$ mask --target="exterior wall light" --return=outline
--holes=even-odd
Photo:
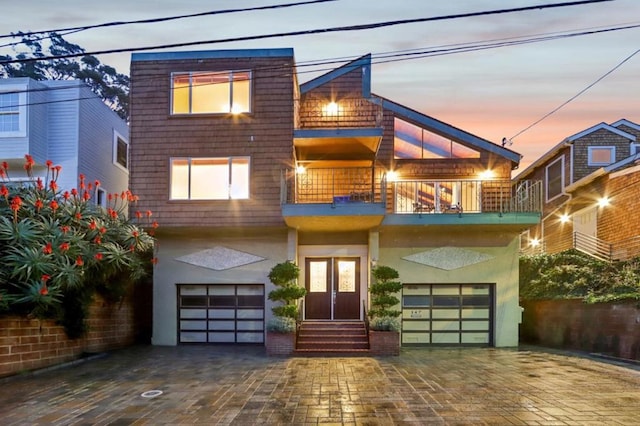
[[[610,203],[610,202],[607,196],[600,198],[598,201],[598,206],[601,207],[605,207],[609,205]]]
[[[569,215],[565,213],[560,216],[560,221],[561,223],[565,223],[569,222],[570,218],[570,216]]]
[[[536,247],[540,245],[540,240],[536,238],[530,240],[530,244],[532,247]]]
[[[298,165],[296,168],[296,174],[304,174],[306,171],[305,167],[301,165]]]
[[[389,182],[393,182],[397,180],[398,178],[398,176],[397,172],[393,171],[389,171],[386,175],[388,183]]]
[[[494,172],[491,170],[485,170],[479,173],[480,180],[481,179],[485,180],[486,179],[490,179],[494,177]]]
[[[324,108],[324,112],[326,116],[337,116],[339,112],[339,105],[335,102],[331,101],[333,102],[328,103]]]

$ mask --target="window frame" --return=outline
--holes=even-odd
[[[565,171],[564,156],[560,156],[555,160],[549,163],[545,168],[545,198],[547,202],[548,202],[563,195],[565,186]],[[560,187],[558,193],[550,196],[549,186],[550,188],[549,171],[557,162],[560,162],[560,177],[559,175],[560,183]]]
[[[130,148],[129,141],[116,130],[113,130],[113,139],[112,160],[113,164],[120,168],[128,173],[129,172],[130,156]],[[119,146],[119,141],[122,141],[125,146],[126,144],[126,165],[121,164],[119,160],[118,150]]]
[[[247,200],[251,198],[251,156],[245,156],[209,157],[184,157],[170,157],[169,162],[169,201],[180,201],[198,202],[242,200]],[[227,169],[228,185],[226,198],[192,198],[192,165],[194,160],[198,161],[213,160],[227,160]],[[173,195],[174,176],[173,175],[174,171],[173,164],[176,161],[187,161],[187,198],[174,198]],[[247,168],[246,183],[246,197],[236,197],[232,196],[233,190],[233,164],[234,160],[246,161]]]
[[[606,166],[611,164],[615,162],[616,155],[616,151],[615,146],[588,146],[588,166]],[[599,150],[604,150],[608,149],[610,153],[610,162],[603,162],[593,161],[593,152]]]
[[[191,116],[208,115],[253,114],[253,72],[249,69],[239,69],[237,70],[209,71],[186,71],[172,72],[170,78],[170,93],[169,116]],[[193,79],[199,75],[208,75],[227,75],[229,88],[228,110],[197,112],[193,112]],[[234,75],[239,74],[248,74],[248,83],[247,110],[234,112],[234,81]],[[175,92],[175,82],[178,76],[189,76],[188,91],[188,112],[174,112]]]
[[[17,111],[3,112],[0,111],[0,115],[12,115],[17,114],[18,118],[18,130],[4,131],[0,130],[0,138],[21,137],[26,137],[27,133],[27,95],[28,87],[25,85],[0,85],[0,95],[5,95],[16,94],[18,95]]]

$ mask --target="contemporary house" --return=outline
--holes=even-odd
[[[519,154],[371,92],[372,57],[366,55],[300,85],[292,48],[179,52],[135,53],[131,62],[131,188],[140,198],[138,208],[152,210],[158,223],[158,261],[154,275],[152,344],[169,345],[192,343],[266,343],[265,323],[271,316],[268,273],[274,265],[287,260],[296,262],[302,270],[299,284],[308,290],[302,304],[302,321],[363,321],[369,306],[370,268],[381,264],[397,269],[403,284],[401,345],[450,345],[517,346],[520,311],[518,304],[519,234],[540,221],[541,184],[512,185],[510,177],[520,160]]]
[[[0,78],[0,160],[8,164],[10,181],[18,182],[27,178],[24,167],[26,153],[31,155],[35,161],[34,174],[44,178],[46,174],[46,161],[51,160],[53,164],[63,166],[57,182],[59,188],[66,191],[78,187],[80,174],[84,174],[89,182],[99,180],[101,184],[91,199],[104,206],[108,193],[120,193],[128,189],[129,165],[128,125],[82,82],[66,80],[48,81],[38,81],[28,78]]]
[[[521,237],[521,248],[524,253],[554,253],[573,248],[606,260],[625,260],[640,255],[640,227],[633,216],[640,206],[637,195],[640,181],[640,168],[638,164],[640,157],[640,125],[625,119],[610,124],[600,123],[567,138],[553,148],[518,175],[516,185],[524,185],[529,179],[538,179],[544,182],[544,206],[541,223],[526,230]]]

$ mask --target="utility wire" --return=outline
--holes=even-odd
[[[97,55],[163,49],[208,44],[212,44],[263,39],[324,33],[367,30],[414,23],[445,20],[519,12],[540,9],[554,8],[612,1],[614,0],[582,0],[552,4],[542,4],[516,8],[500,9],[440,16],[389,21],[367,24],[356,25],[277,33],[202,41],[177,43],[154,46],[104,50],[100,51],[46,56],[34,58],[12,59],[0,61],[0,65],[15,63],[33,62],[46,60],[70,58],[91,55]]]
[[[261,6],[219,10],[182,15],[138,20],[109,22],[100,24],[62,28],[58,29],[27,32],[23,32],[0,35],[0,38],[7,38],[19,36],[28,36],[47,33],[72,31],[74,32],[97,28],[136,24],[141,24],[156,23],[195,17],[251,11],[287,8],[296,6],[339,1],[337,0],[309,0],[307,1],[301,1],[293,3]]]
[[[638,49],[620,62],[597,79],[575,95],[570,98],[551,111],[540,118],[507,140],[511,143],[514,139],[530,129],[547,118],[552,115],[587,91],[623,65],[625,63],[631,59],[634,56],[640,52],[640,49]]]

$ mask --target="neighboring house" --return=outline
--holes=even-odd
[[[268,273],[276,263],[295,260],[302,270],[299,284],[308,289],[303,306],[303,320],[364,320],[369,301],[370,270],[375,264],[396,268],[404,285],[402,293],[402,345],[456,345],[517,346],[518,342],[518,258],[520,233],[540,220],[541,185],[532,184],[516,195],[509,178],[521,155],[392,101],[371,93],[371,56],[365,56],[298,86],[293,49],[261,49],[251,50],[145,53],[131,55],[131,182],[133,191],[140,196],[139,208],[152,210],[158,223],[158,260],[154,275],[153,318],[153,345],[174,345],[184,343],[265,343],[265,322],[271,317]]]
[[[640,201],[637,196],[640,186],[640,169],[638,165],[640,158],[640,125],[622,119],[611,124],[601,123],[567,138],[532,164],[517,177],[516,181],[538,179],[544,182],[545,193],[543,213],[541,223],[525,231],[521,237],[521,248],[524,253],[555,253],[572,248],[609,260],[625,260],[640,254],[640,226],[635,219],[635,213],[640,207]]]
[[[46,160],[63,167],[57,182],[60,191],[78,187],[80,174],[86,175],[87,182],[100,181],[101,185],[91,194],[96,203],[106,206],[107,194],[120,193],[127,190],[129,177],[128,125],[82,82],[66,80],[38,81],[28,78],[0,79],[0,160],[8,163],[10,180],[21,181],[27,178],[24,168],[26,153],[35,159],[34,175],[46,178]]]

